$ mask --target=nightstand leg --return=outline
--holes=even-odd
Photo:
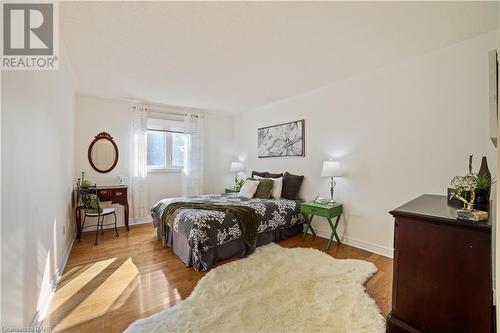
[[[316,237],[316,234],[314,230],[311,225],[313,216],[312,214],[310,215],[305,215],[304,213],[305,223],[306,221],[306,226],[304,232],[303,231],[302,241],[304,240],[306,236],[309,229],[311,229],[311,231],[314,237]]]
[[[327,218],[327,219],[332,230],[332,231],[328,244],[326,248],[327,251],[330,250],[330,249],[332,242],[334,236],[339,246],[341,243],[339,236],[337,234],[336,230],[340,219],[340,215],[338,215],[336,220],[335,225],[333,225],[330,218]]]

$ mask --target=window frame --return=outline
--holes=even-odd
[[[176,131],[154,128],[146,128],[147,132],[151,131],[156,132],[162,132],[165,137],[165,154],[166,158],[165,165],[161,166],[151,166],[147,165],[147,173],[179,173],[184,171],[184,166],[180,167],[172,166],[172,135],[166,135],[169,134],[181,134],[186,135],[186,133],[180,131]],[[146,142],[147,145],[147,139]]]

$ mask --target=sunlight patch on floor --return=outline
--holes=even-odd
[[[50,314],[56,311],[61,305],[65,303],[82,288],[90,282],[116,260],[116,257],[86,265],[80,265],[73,268],[66,272],[60,282],[60,286],[56,291],[55,296],[50,308],[49,313]]]
[[[77,304],[67,304],[74,307],[71,312],[59,322],[54,324],[53,328],[58,331],[70,328],[76,323],[84,322],[103,315],[108,312],[113,305],[124,293],[128,288],[131,289],[130,284],[135,279],[138,274],[138,270],[131,258],[127,259],[117,267],[113,267],[112,263],[117,259],[115,258],[109,263],[105,263],[99,262],[101,267],[100,274],[105,276],[100,278],[97,267],[91,271],[87,277],[87,272],[81,275],[86,275],[80,279],[76,278],[64,286],[67,300],[72,297],[85,297],[82,301]],[[77,291],[71,285],[75,280]],[[75,294],[74,296],[70,296],[72,290]],[[129,289],[128,293],[132,292]]]

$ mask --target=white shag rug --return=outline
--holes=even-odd
[[[129,333],[150,332],[351,332],[358,333],[385,332],[385,321],[374,300],[368,296],[362,284],[378,270],[374,264],[360,260],[340,260],[314,249],[302,248],[285,248],[272,243],[263,247],[257,248],[256,252],[247,258],[225,264],[213,269],[199,281],[189,297],[174,306],[148,318],[138,320],[130,325],[125,332]]]

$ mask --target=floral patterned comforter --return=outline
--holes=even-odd
[[[302,200],[274,199],[250,199],[241,197],[236,194],[214,194],[161,200],[150,210],[157,228],[164,210],[172,202],[196,202],[229,205],[244,205],[255,209],[257,217],[257,227],[258,233],[287,228],[302,223],[302,218],[299,214],[299,207]],[[198,260],[200,252],[242,237],[238,223],[232,216],[228,216],[223,212],[211,210],[191,209],[179,209],[170,227],[174,232],[178,232],[185,236],[191,247],[194,261]]]

